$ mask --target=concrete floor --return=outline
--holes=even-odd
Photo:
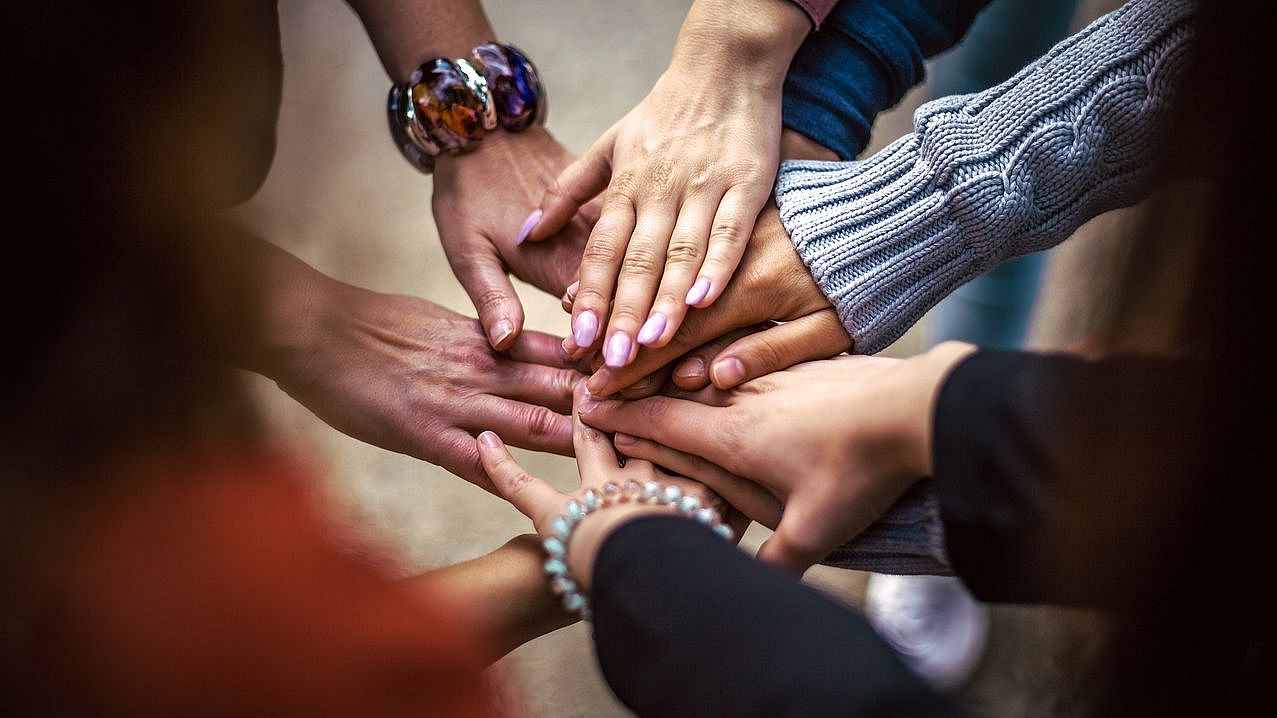
[[[286,69],[277,158],[267,185],[245,212],[262,234],[332,276],[372,289],[418,295],[473,316],[472,308],[444,259],[430,213],[430,182],[405,165],[386,137],[383,108],[387,79],[356,17],[340,0],[281,0],[280,7]],[[281,433],[329,471],[331,494],[342,518],[384,543],[414,572],[482,555],[531,526],[500,500],[431,465],[366,445],[331,430],[269,383],[258,381],[264,411]],[[647,0],[642,3],[524,2],[493,0],[485,4],[501,37],[519,43],[537,62],[553,99],[549,128],[568,148],[579,152],[642,97],[665,66],[688,0]],[[1085,661],[1090,633],[1047,609],[1000,609],[994,616],[995,636],[985,668],[964,695],[999,716],[1070,713],[1053,684]],[[584,626],[576,626],[539,639],[508,656],[494,670],[514,711],[527,716],[627,716],[599,678]],[[1075,311],[1045,310],[1035,334],[1038,346],[1059,346],[1084,332]],[[566,320],[555,299],[522,287],[529,327],[557,333],[567,331]],[[809,580],[854,604],[863,593],[863,575],[830,569],[815,569]],[[563,458],[520,452],[531,470],[566,487],[576,479],[573,464]],[[909,129],[909,113],[922,93],[917,91],[897,110],[881,118],[875,134],[876,147]],[[1076,266],[1092,254],[1081,241],[1073,259],[1053,268],[1048,284],[1054,297],[1069,295]],[[921,347],[916,331],[898,342],[890,353],[908,355]],[[746,539],[755,546],[765,534],[755,529]]]

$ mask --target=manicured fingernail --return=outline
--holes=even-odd
[[[542,216],[542,210],[538,208],[529,215],[523,224],[516,239],[515,244],[517,246],[521,245],[540,221]]]
[[[579,280],[572,282],[566,289],[565,295],[570,301],[574,301],[574,300],[579,288]]]
[[[632,344],[629,336],[623,332],[615,332],[611,337],[607,343],[604,354],[605,363],[610,367],[619,368],[624,366],[628,362]]]
[[[660,313],[655,313],[648,318],[641,328],[637,336],[637,341],[641,344],[648,345],[660,338],[666,328],[667,322],[666,317]]]
[[[727,358],[714,363],[710,370],[715,384],[720,387],[732,387],[742,381],[745,375],[745,368],[742,362],[736,358]]]
[[[499,448],[502,444],[500,439],[493,431],[483,431],[478,438],[480,443],[489,448]]]
[[[631,435],[620,433],[616,433],[614,436],[614,444],[619,447],[626,446],[633,446],[637,444],[637,439]]]
[[[676,370],[676,375],[683,378],[693,379],[702,377],[705,372],[705,360],[699,357],[692,357],[681,363]]]
[[[699,277],[686,294],[685,303],[689,306],[693,306],[703,301],[711,289],[710,280],[704,277]]]
[[[500,346],[503,341],[513,334],[514,330],[512,322],[508,320],[502,319],[495,323],[489,331],[489,336],[491,344],[494,348]]]
[[[596,338],[599,326],[598,318],[592,310],[587,310],[576,316],[573,322],[573,337],[578,346],[583,348],[591,346]]]

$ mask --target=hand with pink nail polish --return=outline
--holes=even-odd
[[[628,457],[648,461],[703,483],[752,518],[776,530],[758,556],[801,571],[875,522],[916,480],[931,473],[931,421],[935,399],[949,372],[976,348],[972,345],[949,341],[911,359],[851,356],[806,363],[743,384],[729,392],[709,388],[685,398],[662,396],[633,400],[593,400],[577,406],[580,421],[601,431],[614,433],[616,450]]]
[[[554,177],[574,159],[543,127],[533,127],[519,133],[495,133],[487,137],[477,151],[462,155],[438,157],[434,178],[433,210],[441,242],[453,271],[474,303],[490,345],[499,350],[510,348],[522,329],[525,314],[507,272],[553,295],[560,296],[575,276],[597,209],[588,205],[554,234],[554,241],[524,244],[529,232],[538,224],[539,213],[528,216],[526,207],[536,203]]]
[[[592,231],[580,266],[580,283],[573,307],[574,321],[589,313],[598,331],[573,337],[582,348],[601,346],[608,365],[616,369],[632,361],[638,346],[661,347],[671,340],[691,308],[709,307],[723,294],[739,263],[755,220],[769,198],[779,162],[782,86],[791,58],[812,27],[808,16],[795,4],[770,0],[696,0],[689,12],[669,66],[645,99],[608,131],[546,190],[525,245],[537,244],[575,219],[582,204],[603,194],[603,208]]]
[[[504,353],[491,349],[479,322],[417,297],[372,292],[331,279],[283,251],[261,242],[265,265],[269,273],[262,336],[267,342],[242,360],[245,367],[264,374],[331,426],[357,439],[434,463],[490,491],[494,488],[480,464],[473,437],[479,430],[494,428],[516,446],[570,455],[572,391],[585,376],[564,356],[557,337],[528,330],[509,343]]]
[[[675,385],[693,391],[712,383],[719,388],[729,388],[753,378],[809,360],[827,358],[849,349],[851,341],[829,302],[794,249],[773,204],[764,209],[752,231],[738,273],[714,305],[688,315],[681,326],[670,334],[661,316],[655,315],[638,331],[637,342],[631,342],[626,332],[614,332],[606,337],[603,344],[604,366],[589,379],[590,392],[603,397],[621,391],[673,362],[683,362],[672,367]],[[577,313],[575,326],[598,327],[592,309]],[[590,332],[574,333],[572,347],[588,347],[598,336]],[[668,336],[655,347],[644,340],[662,332]]]

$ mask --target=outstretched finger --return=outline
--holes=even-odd
[[[514,287],[499,257],[491,251],[453,259],[454,272],[475,306],[481,324],[492,348],[501,351],[511,346],[520,333],[524,322],[524,312]]]
[[[608,131],[578,159],[562,171],[558,177],[552,180],[546,189],[540,204],[526,219],[516,239],[516,246],[526,241],[539,241],[549,238],[568,224],[581,208],[605,190],[611,178],[612,170],[612,157],[615,132]]]
[[[710,306],[723,292],[740,262],[758,217],[768,199],[770,187],[764,184],[741,184],[730,188],[723,197],[714,218],[706,255],[698,276],[684,299],[688,306],[703,308]]]
[[[583,485],[596,485],[615,478],[620,466],[617,455],[609,438],[594,428],[583,423],[578,412],[573,411],[573,440],[577,461],[578,469]],[[578,407],[587,400],[587,395],[582,384],[577,389],[575,397]]]
[[[501,496],[511,503],[516,509],[532,520],[539,533],[548,533],[548,523],[563,502],[563,495],[546,482],[527,473],[511,455],[499,436],[491,431],[484,431],[477,438],[477,445],[483,468]]]
[[[715,210],[718,203],[719,196],[707,197],[702,194],[690,197],[681,207],[666,252],[663,274],[649,313],[637,337],[639,344],[657,347],[665,345],[681,325],[688,310],[686,299],[704,259]]]

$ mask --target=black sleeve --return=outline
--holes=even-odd
[[[940,716],[961,715],[960,710],[936,694],[906,668],[862,616],[801,583],[796,577],[755,561],[699,524],[677,516],[640,518],[618,529],[602,546],[594,571],[594,637],[603,674],[619,698],[640,716],[865,716],[876,715]]]
[[[1182,519],[1183,499],[1202,467],[1195,439],[1205,433],[1204,365],[1184,361],[1131,357],[1089,361],[1074,357],[1003,351],[981,351],[968,358],[949,376],[940,393],[934,415],[933,459],[946,545],[952,566],[979,598],[991,601],[1046,602],[1121,609],[1128,595],[1120,588],[1150,568],[1173,523]]]

